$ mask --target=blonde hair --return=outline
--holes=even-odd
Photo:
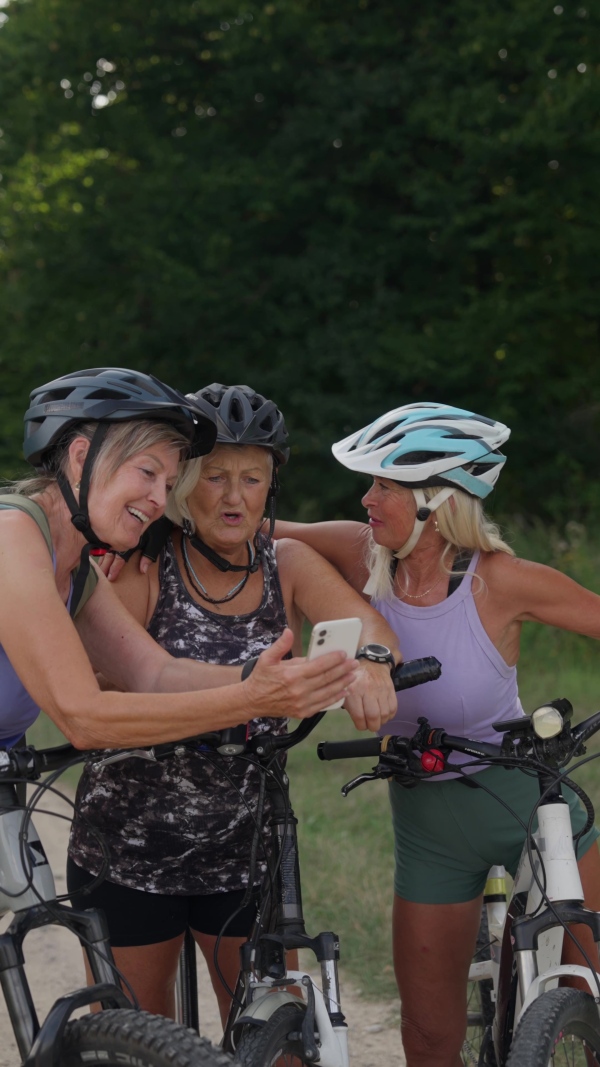
[[[442,570],[448,574],[453,573],[446,562],[450,554],[458,550],[489,552],[503,552],[514,557],[514,550],[503,540],[499,527],[486,516],[480,499],[457,489],[449,499],[443,502],[435,512],[439,532],[446,542],[440,563]],[[394,564],[396,560],[392,550],[376,544],[371,536],[367,551],[367,564],[369,571],[368,593],[375,599],[388,600],[393,596]],[[429,501],[439,493],[439,487],[424,488],[425,499]],[[403,561],[398,559],[397,566],[403,569]]]
[[[183,464],[176,482],[168,498],[166,510],[166,516],[179,526],[183,526],[184,522],[188,524],[193,532],[195,532],[195,525],[188,507],[187,500],[196,488],[199,479],[204,457],[199,457]]]
[[[145,451],[158,444],[165,444],[181,452],[189,447],[189,441],[169,423],[151,420],[137,421],[128,420],[111,424],[101,445],[93,468],[92,481],[104,487],[120,467],[135,455]],[[58,474],[67,475],[68,471],[70,443],[78,437],[85,437],[90,442],[99,423],[89,422],[75,426],[72,431],[57,447],[49,462],[47,472],[13,482],[6,490],[29,497],[43,492],[56,484]]]
[[[196,488],[199,480],[203,462],[208,462],[222,449],[236,449],[259,448],[261,452],[265,452],[270,458],[272,470],[274,463],[273,450],[252,444],[232,444],[219,442],[210,454],[199,458],[188,461],[183,464],[176,482],[169,496],[166,511],[166,516],[179,526],[188,525],[192,533],[197,529],[188,506],[188,500]]]

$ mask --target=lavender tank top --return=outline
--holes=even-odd
[[[29,694],[14,669],[2,645],[0,645],[0,748],[9,748],[17,743],[37,718],[40,710],[38,705]],[[15,494],[13,503],[0,503],[0,508],[16,507],[27,512],[37,523],[45,537],[53,557],[53,563],[55,567],[55,560],[52,548],[48,523],[45,515],[40,507],[33,501],[21,498]]]
[[[473,597],[472,584],[480,554],[475,552],[467,573],[454,593],[438,604],[425,607],[410,605],[394,597],[389,600],[373,600],[373,605],[387,621],[396,634],[405,660],[434,655],[442,664],[442,674],[438,680],[398,693],[398,714],[380,730],[381,735],[394,734],[410,737],[417,729],[419,716],[427,717],[432,726],[442,728],[449,733],[498,744],[502,738],[492,727],[492,723],[518,717],[523,711],[518,692],[516,667],[508,666],[488,636],[480,620]],[[468,757],[456,754],[450,760],[462,763],[468,762]]]

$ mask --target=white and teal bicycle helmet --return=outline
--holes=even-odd
[[[492,491],[506,458],[498,449],[510,436],[510,429],[501,423],[460,408],[436,403],[422,402],[405,405],[392,410],[369,425],[332,446],[332,452],[337,460],[351,470],[393,480],[413,490],[417,503],[417,515],[411,539],[395,554],[403,559],[414,547],[430,514],[459,489],[483,500]],[[427,502],[423,488],[441,486],[439,493]]]

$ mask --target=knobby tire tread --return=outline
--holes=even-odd
[[[192,1031],[169,1019],[140,1011],[120,1009],[100,1011],[69,1022],[65,1028],[60,1056],[61,1067],[80,1067],[98,1062],[107,1067],[114,1064],[124,1065],[129,1062],[136,1067],[231,1067],[231,1058]]]
[[[234,1062],[241,1067],[271,1067],[280,1056],[290,1056],[293,1067],[314,1067],[303,1056],[302,1041],[289,1041],[288,1034],[301,1032],[305,1012],[302,1007],[291,1004],[287,1004],[277,1009],[263,1026],[246,1026],[237,1045]]]
[[[507,1067],[548,1067],[556,1062],[557,1066],[566,1062],[586,1063],[584,1058],[573,1061],[564,1059],[562,1050],[557,1043],[562,1036],[575,1035],[586,1039],[589,1050],[596,1056],[591,1062],[600,1064],[600,1013],[593,997],[579,990],[567,988],[557,988],[546,992],[537,998],[524,1014],[518,1025],[507,1062]]]

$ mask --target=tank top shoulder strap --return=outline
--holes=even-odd
[[[54,560],[54,552],[48,518],[39,504],[31,499],[22,495],[9,493],[0,495],[0,509],[16,509],[25,512],[35,521],[46,542],[50,556]],[[71,593],[67,604],[70,614],[74,617],[79,613],[94,591],[98,582],[98,576],[96,571],[90,566],[81,595],[73,609],[71,601]],[[79,568],[72,573],[76,576]]]
[[[31,499],[22,495],[9,493],[7,494],[0,494],[0,509],[15,509],[20,510],[28,514],[36,523],[45,539],[50,555],[53,556],[53,548],[49,523],[45,513],[39,504]]]
[[[466,578],[469,571],[469,567],[474,556],[473,550],[467,549],[459,549],[455,557],[452,567],[452,572],[448,584],[447,598],[451,596],[461,584],[464,578]]]

